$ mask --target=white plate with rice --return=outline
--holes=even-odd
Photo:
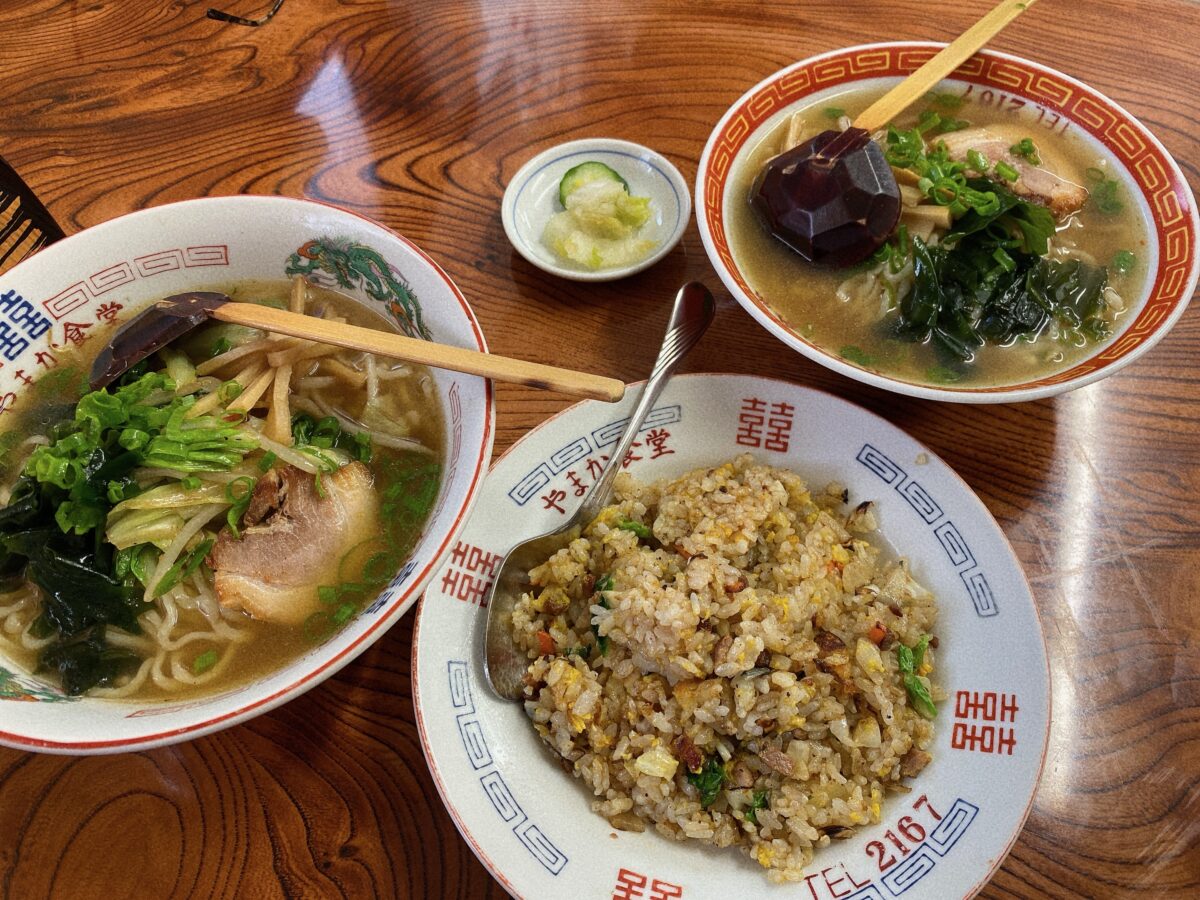
[[[516,897],[678,898],[768,895],[823,898],[970,897],[1001,864],[1026,819],[1044,759],[1050,711],[1049,665],[1033,599],[1013,550],[983,504],[943,462],[892,425],[835,397],[784,382],[748,376],[691,375],[674,378],[644,425],[613,503],[568,550],[533,573],[535,587],[513,613],[518,640],[531,659],[526,704],[504,703],[491,693],[482,672],[483,598],[505,552],[517,541],[551,530],[571,514],[616,442],[635,395],[615,406],[587,400],[532,430],[493,466],[472,519],[422,599],[414,644],[414,696],[422,742],[436,783],[461,833],[496,878]]]

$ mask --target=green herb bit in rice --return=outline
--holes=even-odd
[[[744,809],[744,816],[747,821],[756,826],[758,825],[757,811],[768,807],[769,801],[769,792],[765,790],[753,791],[750,804]]]
[[[652,531],[648,526],[635,520],[627,519],[622,519],[617,524],[618,529],[629,531],[635,534],[639,539],[648,540],[652,537]]]
[[[913,649],[903,645],[897,645],[897,657],[898,667],[903,677],[903,682],[913,707],[923,716],[933,720],[937,711],[927,681],[921,671],[924,665],[924,657],[931,638],[925,634]]]
[[[613,589],[613,579],[608,573],[598,578],[595,584],[596,604],[606,609],[611,609],[611,605],[602,594]],[[595,638],[597,648],[602,656],[607,655],[609,647],[609,637],[600,634],[599,627],[596,621],[591,621],[591,630]]]
[[[688,781],[698,791],[702,808],[706,809],[714,803],[719,795],[723,785],[728,779],[728,769],[718,756],[712,756],[707,759],[701,771],[697,773],[688,772],[686,776]]]

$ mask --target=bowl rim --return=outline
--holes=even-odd
[[[976,896],[1001,868],[1026,828],[1044,776],[1054,713],[1054,683],[1045,623],[1027,572],[1008,535],[978,493],[955,468],[921,440],[873,409],[821,387],[774,375],[730,372],[690,372],[676,375],[672,380],[745,379],[757,380],[810,392],[824,399],[852,406],[885,427],[897,430],[921,447],[944,466],[948,475],[982,507],[993,524],[1003,546],[1017,563],[1016,570],[1030,598],[1038,643],[1045,661],[1044,680],[1047,706],[1045,726],[1041,734],[1041,751],[1032,790],[1019,819],[1002,851],[986,865],[988,871],[962,896],[962,900]],[[426,599],[422,596],[415,614],[410,660],[414,714],[421,748],[439,796],[459,834],[486,869],[516,898],[523,897],[504,874],[503,869],[482,848],[467,825],[465,816],[451,798],[442,773],[434,756],[423,709],[420,703],[420,636]],[[498,457],[492,460],[487,472],[488,478],[509,456],[520,453],[533,434],[583,407],[597,401],[580,400],[546,418],[522,435]],[[628,383],[630,389],[645,384],[645,380]],[[479,641],[483,635],[477,628],[471,641]]]
[[[1115,337],[1067,370],[1038,378],[1032,387],[1028,381],[1006,386],[956,388],[911,382],[855,366],[802,337],[752,292],[747,294],[722,260],[710,229],[709,214],[723,218],[724,190],[710,197],[707,187],[715,148],[731,120],[763,90],[776,85],[791,72],[852,55],[881,50],[939,50],[948,45],[941,41],[885,41],[853,45],[829,50],[798,61],[773,72],[748,89],[727,108],[710,133],[698,163],[695,191],[696,219],[704,249],[716,273],[737,302],[771,334],[792,349],[832,371],[883,390],[924,399],[976,404],[1021,402],[1057,395],[1095,382],[1122,369],[1148,352],[1170,331],[1189,305],[1200,279],[1200,254],[1197,250],[1200,222],[1193,190],[1174,157],[1139,119],[1106,95],[1073,76],[1027,58],[992,49],[979,50],[973,57],[1013,64],[1066,83],[1107,106],[1136,131],[1162,160],[1169,185],[1176,188],[1181,204],[1180,215],[1191,236],[1184,255],[1190,262],[1177,302],[1167,315],[1149,325],[1149,330],[1134,348],[1094,370],[1067,377],[1073,370],[1118,345],[1138,320],[1132,318]],[[1160,254],[1160,277],[1164,266],[1157,218],[1152,210],[1148,239]],[[832,87],[894,74],[865,71]],[[1154,276],[1138,299],[1145,301],[1151,297],[1161,278]],[[1082,130],[1087,130],[1077,117],[1058,112]],[[1023,87],[1010,87],[1006,90],[1025,99]],[[961,67],[944,80],[962,78]],[[747,136],[762,127],[761,122],[747,128]],[[1139,195],[1143,189],[1135,177]]]
[[[339,671],[380,638],[417,602],[429,580],[466,523],[478,498],[491,458],[495,432],[495,389],[490,379],[484,378],[485,419],[478,455],[474,462],[466,495],[450,527],[422,569],[410,577],[402,591],[364,628],[363,632],[329,659],[298,674],[289,684],[261,698],[248,698],[224,711],[217,711],[193,724],[129,738],[89,741],[58,741],[0,730],[0,745],[28,751],[65,754],[101,754],[150,749],[204,736],[240,723],[271,710],[308,691]],[[233,195],[194,198],[136,210],[73,233],[10,269],[5,278],[54,247],[71,245],[80,237],[101,230],[111,230],[127,220],[199,205],[261,205],[300,208],[315,205],[358,219],[404,245],[433,270],[434,274],[446,284],[467,320],[479,351],[488,352],[487,343],[478,319],[459,288],[437,262],[411,240],[387,226],[360,213],[326,201],[273,195]]]
[[[523,259],[545,272],[570,280],[584,282],[605,282],[617,280],[643,271],[658,262],[676,247],[685,232],[692,213],[692,194],[686,179],[675,165],[661,153],[645,145],[619,138],[590,137],[576,139],[553,145],[538,152],[521,166],[509,181],[501,201],[501,215],[503,228],[511,245]],[[589,151],[602,151],[622,153],[632,156],[658,170],[675,193],[679,207],[679,216],[670,233],[653,253],[641,260],[624,266],[593,271],[571,268],[552,263],[531,252],[516,220],[516,211],[524,188],[536,172],[566,155]]]

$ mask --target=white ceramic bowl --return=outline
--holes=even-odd
[[[685,230],[691,214],[691,198],[687,183],[676,167],[660,154],[639,144],[616,139],[588,138],[569,142],[552,147],[536,155],[518,170],[506,189],[502,203],[502,220],[506,235],[518,253],[535,266],[566,279],[597,282],[616,280],[646,269],[662,258],[677,245]],[[646,258],[626,266],[588,270],[560,260],[540,239],[550,217],[561,210],[558,201],[558,188],[563,175],[572,167],[588,161],[605,163],[625,179],[633,196],[647,196],[651,199],[652,216],[638,235],[657,242],[657,248]]]
[[[187,290],[217,288],[246,280],[282,280],[298,270],[388,316],[397,281],[411,289],[433,340],[486,351],[484,337],[465,299],[438,265],[405,238],[356,214],[319,203],[286,198],[241,196],[187,201],[134,213],[86,230],[48,247],[0,277],[0,333],[7,336],[0,349],[0,431],[5,426],[3,412],[20,409],[30,381],[42,376],[72,349],[86,367],[113,328],[162,297]],[[378,600],[331,638],[264,679],[217,694],[160,702],[69,697],[0,656],[0,743],[24,749],[74,753],[118,752],[181,741],[235,724],[289,700],[333,674],[383,634],[412,605],[458,534],[474,501],[490,458],[494,427],[493,390],[486,379],[432,369],[446,428],[442,481],[434,510],[411,556]]]
[[[671,477],[748,452],[760,461],[797,470],[816,491],[834,479],[850,490],[851,504],[874,499],[882,533],[939,601],[936,679],[949,696],[938,708],[931,764],[908,784],[913,792],[885,799],[881,822],[820,850],[808,869],[809,883],[772,885],[759,865],[735,850],[671,840],[650,829],[641,834],[618,832],[590,809],[591,793],[539,739],[521,704],[498,701],[483,677],[482,642],[486,610],[479,605],[503,556],[515,543],[550,530],[570,515],[624,426],[639,393],[632,389],[620,404],[581,402],[532,430],[495,463],[453,557],[441,567],[420,603],[413,649],[413,692],[422,744],[439,790],[461,833],[481,860],[514,896],[607,900],[612,897],[894,898],[903,893],[905,900],[955,900],[973,895],[999,866],[1025,821],[1043,764],[1050,717],[1049,668],[1036,608],[1020,565],[997,523],[967,485],[933,453],[881,418],[827,394],[773,379],[694,373],[673,378],[643,426],[628,469],[641,480]]]
[[[771,333],[790,347],[840,374],[890,391],[937,400],[979,403],[1031,400],[1060,393],[1097,381],[1134,361],[1162,339],[1186,309],[1200,276],[1200,257],[1196,250],[1200,227],[1192,191],[1175,161],[1153,135],[1123,108],[1080,81],[1037,63],[994,51],[978,52],[938,88],[958,95],[970,89],[979,100],[1023,116],[1034,133],[1070,129],[1096,152],[1131,190],[1131,200],[1149,223],[1148,246],[1138,252],[1150,271],[1141,297],[1127,297],[1131,307],[1118,324],[1118,332],[1109,342],[1097,345],[1088,357],[1062,371],[986,388],[939,386],[907,381],[852,363],[832,350],[815,344],[781,318],[749,284],[729,243],[725,211],[748,200],[733,184],[739,161],[783,118],[798,108],[825,103],[850,88],[891,86],[923,64],[944,44],[908,42],[873,44],[840,49],[798,62],[767,77],[735,102],[716,125],[701,156],[695,191],[699,231],[710,260],[735,299]]]

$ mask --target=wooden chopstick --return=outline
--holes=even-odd
[[[950,74],[1014,19],[1034,4],[1035,0],[1003,0],[953,41],[854,119],[853,126],[871,133],[885,126],[907,107],[930,91],[937,83]]]
[[[334,322],[271,307],[247,303],[227,303],[212,311],[211,316],[222,321],[261,329],[271,332],[368,352],[421,364],[574,395],[613,402],[623,398],[626,385],[620,380],[527,361],[417,339],[369,328]]]

